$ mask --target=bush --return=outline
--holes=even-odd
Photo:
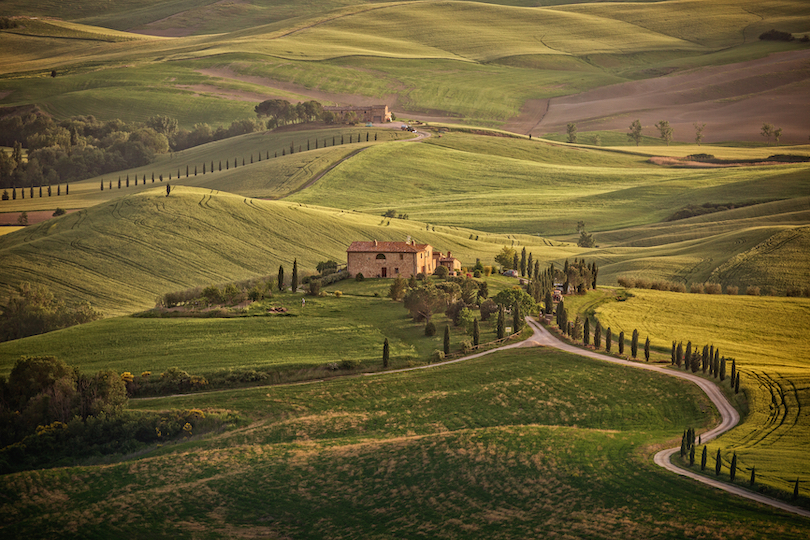
[[[313,296],[319,296],[321,287],[321,280],[317,279],[311,279],[309,283],[308,291],[308,295]]]
[[[628,288],[634,288],[635,286],[635,279],[631,277],[628,277],[622,276],[617,279],[618,284],[623,287]]]
[[[802,290],[798,287],[789,287],[786,291],[786,296],[789,297],[801,297],[802,295]]]
[[[258,286],[254,286],[248,293],[248,298],[253,302],[261,301],[264,297],[264,293]]]
[[[697,283],[692,283],[690,286],[690,293],[695,294],[703,294],[704,292],[704,288],[703,284]]]
[[[340,365],[340,369],[349,370],[353,370],[360,367],[361,362],[357,359],[351,358],[353,359],[345,359],[341,360]]]
[[[436,335],[436,328],[434,323],[432,322],[427,322],[425,326],[424,332],[426,337],[431,337]]]
[[[722,286],[718,283],[708,283],[708,282],[704,284],[704,290],[705,294],[722,294]]]
[[[729,295],[737,295],[740,289],[736,286],[727,286],[726,289],[726,294]]]
[[[449,271],[447,267],[443,266],[439,266],[434,270],[434,275],[440,278],[440,279],[447,278],[449,274]]]
[[[746,295],[753,296],[760,296],[760,288],[756,286],[748,286],[746,289]]]
[[[59,216],[64,215],[66,214],[66,210],[63,209],[58,207],[53,213],[52,216],[55,217]]]
[[[771,286],[766,286],[768,287],[764,287],[763,291],[762,291],[764,295],[769,296],[776,296],[777,293],[775,288]]]
[[[361,282],[365,279],[363,274],[361,273],[357,273],[355,277],[355,281],[357,282]]]
[[[334,290],[334,295],[336,298],[340,298],[342,295],[343,294],[342,291],[336,290],[335,292]]]
[[[780,31],[772,29],[759,35],[759,40],[780,41],[785,41],[787,42],[794,41],[794,36],[789,32]]]
[[[445,355],[443,351],[439,350],[434,350],[431,356],[432,360],[435,361],[441,361],[445,359]]]
[[[480,270],[475,270],[473,274],[473,277],[476,278],[480,278],[481,276],[482,275]]]
[[[684,293],[686,292],[686,288],[685,284],[681,283],[673,283],[670,290],[673,292]]]
[[[202,292],[202,297],[206,299],[209,304],[220,303],[222,302],[222,295],[218,287],[211,285],[212,286],[205,287]]]
[[[641,289],[649,289],[651,288],[651,284],[649,280],[642,278],[637,278],[636,280],[635,287]]]
[[[496,303],[492,299],[488,298],[480,305],[480,312],[482,321],[487,321],[492,315],[498,311],[498,307]]]
[[[461,350],[464,354],[467,354],[474,350],[473,343],[469,340],[465,340],[460,344]]]

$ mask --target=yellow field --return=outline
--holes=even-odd
[[[725,453],[736,452],[741,466],[746,470],[756,466],[758,480],[780,489],[791,490],[796,477],[810,481],[810,470],[806,457],[807,445],[810,440],[810,417],[806,412],[810,402],[810,355],[807,332],[810,327],[810,298],[789,298],[687,294],[633,289],[633,297],[624,302],[612,302],[595,309],[601,324],[628,333],[637,328],[642,336],[649,335],[654,346],[669,347],[672,341],[690,341],[701,349],[706,343],[719,347],[721,355],[735,358],[741,371],[741,389],[745,391],[749,405],[749,413],[739,426],[717,441]]]

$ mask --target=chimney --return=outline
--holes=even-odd
[[[448,259],[452,258],[452,255],[450,251],[448,251],[447,256]]]
[[[378,243],[376,239],[374,241],[374,247],[377,247],[378,245]]]

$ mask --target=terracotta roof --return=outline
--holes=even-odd
[[[424,251],[430,246],[427,244],[409,244],[405,242],[360,241],[355,241],[348,247],[347,252],[364,252],[387,253],[416,253]]]

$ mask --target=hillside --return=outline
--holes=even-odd
[[[115,2],[92,14],[80,7],[60,7],[50,12],[94,27],[33,21],[0,33],[0,44],[8,53],[0,74],[0,106],[36,103],[57,117],[86,113],[91,105],[98,117],[142,120],[153,114],[173,112],[186,127],[202,121],[219,123],[251,113],[249,103],[272,97],[344,103],[386,102],[402,115],[460,120],[480,125],[507,126],[520,133],[555,133],[572,120],[590,129],[624,130],[636,116],[650,132],[654,122],[667,117],[674,124],[676,140],[692,140],[691,123],[707,121],[706,141],[757,139],[761,122],[772,122],[784,129],[783,141],[806,142],[807,113],[800,107],[808,74],[805,62],[807,44],[760,42],[756,36],[774,26],[796,33],[807,32],[810,15],[804,2],[697,0],[632,3],[618,7],[600,2],[524,7],[522,3],[441,2],[327,3],[298,8],[287,2],[207,2],[201,5],[177,0],[146,6],[141,1]],[[2,14],[28,14],[19,4],[6,5]],[[179,37],[167,38],[106,30],[112,28]],[[60,73],[54,81],[42,77],[54,68]],[[637,80],[657,80],[655,91]],[[772,107],[774,99],[797,107]],[[728,66],[722,69],[693,70],[708,66]],[[682,76],[674,86],[671,74]]]

